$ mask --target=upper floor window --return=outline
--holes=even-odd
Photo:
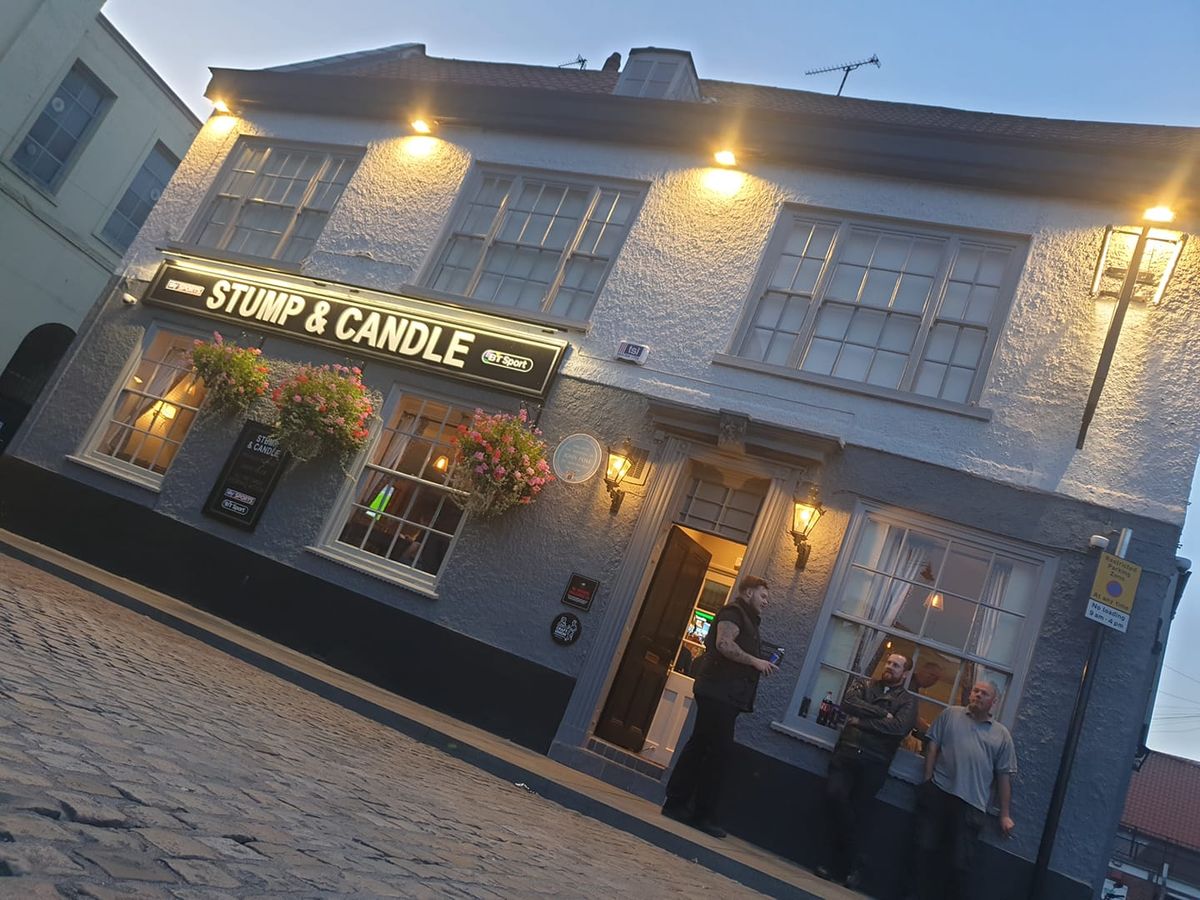
[[[107,221],[101,233],[106,242],[116,250],[123,252],[127,249],[175,171],[179,161],[163,144],[159,143],[152,150]]]
[[[245,139],[236,145],[217,180],[216,191],[192,227],[193,242],[201,246],[268,259],[297,262],[307,257],[332,210],[357,167],[360,156],[355,153]]]
[[[455,214],[454,227],[441,250],[428,282],[435,289],[522,310],[545,312],[572,320],[587,321],[602,284],[624,240],[642,199],[641,190],[632,187],[482,170],[471,180],[466,197]]]
[[[900,652],[913,662],[907,687],[917,695],[918,723],[914,733],[905,737],[902,748],[922,754],[926,729],[946,706],[964,705],[972,685],[979,680],[994,682],[1001,696],[994,714],[1010,725],[1049,589],[1051,556],[970,530],[863,503],[851,522],[820,621],[784,724],[804,733],[833,742],[842,719],[838,708],[852,680],[878,678],[889,655]],[[915,777],[916,766],[901,762]]]
[[[735,353],[743,358],[829,377],[913,393],[960,404],[977,400],[993,345],[1006,315],[1023,256],[1019,241],[919,227],[788,212],[772,242],[749,310],[735,344]]]
[[[38,117],[12,158],[13,164],[37,183],[48,189],[54,190],[61,181],[69,164],[77,154],[112,98],[111,92],[81,63],[76,62]]]
[[[138,482],[156,485],[168,469],[194,421],[205,396],[204,383],[192,372],[190,356],[194,341],[193,337],[153,328],[125,375],[123,382],[94,432],[89,454]]]

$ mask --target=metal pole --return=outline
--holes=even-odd
[[[1128,269],[1099,360],[1091,389],[1086,403],[1080,430],[1077,439],[1077,449],[1082,449],[1101,394],[1104,387],[1126,312],[1135,290],[1139,270],[1151,229],[1148,223],[1144,223],[1132,253]]]
[[[841,96],[843,90],[849,74],[853,67],[847,67],[843,70],[844,74],[836,96]]]
[[[1083,668],[1065,744],[1042,833],[1029,897],[1036,900],[1042,897],[1049,871],[1049,866],[1076,752],[1099,658],[1107,628],[1094,622],[1088,657]],[[1114,555],[1124,559],[1132,536],[1131,529],[1121,529]]]

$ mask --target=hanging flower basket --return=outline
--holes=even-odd
[[[281,383],[274,391],[271,398],[278,410],[278,419],[272,432],[277,441],[299,461],[307,461],[322,455],[350,456],[362,448],[368,436],[368,423],[374,412],[373,400],[361,379],[361,369],[338,365],[326,366],[303,366],[296,374]]]
[[[531,504],[546,484],[554,480],[546,459],[547,449],[539,430],[529,425],[527,411],[521,410],[517,415],[503,414],[489,415],[477,409],[470,424],[459,425],[454,441],[455,455],[447,484],[463,493],[454,496],[454,502],[469,514],[482,517],[495,517],[514,506]]]
[[[204,406],[218,412],[233,414],[245,414],[256,399],[268,391],[268,369],[260,359],[261,351],[257,348],[243,348],[232,342],[225,341],[220,333],[214,332],[212,341],[195,340],[190,356],[192,369],[203,382],[205,390]]]

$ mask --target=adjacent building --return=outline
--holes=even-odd
[[[1118,900],[1193,900],[1200,897],[1200,763],[1152,751],[1131,779],[1105,888]]]
[[[0,204],[0,386],[0,451],[10,441],[94,302],[119,267],[120,260],[202,124],[99,11],[104,0],[10,0],[0,8]]]
[[[1092,629],[1083,613],[1097,563],[1092,537],[1133,530],[1127,558],[1143,570],[1126,629],[1107,638],[1051,865],[1053,897],[1094,897],[1103,879],[1156,669],[1155,641],[1180,575],[1175,553],[1200,438],[1197,253],[1193,129],[1046,120],[861,100],[700,78],[689,52],[640,47],[594,71],[435,58],[410,43],[269,70],[215,70],[208,96],[219,101],[125,259],[121,289],[108,291],[5,462],[1,524],[158,588],[640,794],[658,798],[690,705],[689,663],[740,574],[764,574],[775,590],[763,635],[787,652],[780,675],[763,683],[755,713],[743,717],[724,819],[734,833],[812,863],[824,767],[837,734],[834,708],[851,678],[872,675],[890,651],[912,655],[921,714],[884,787],[880,825],[906,836],[926,725],[981,677],[997,683],[1018,750],[1012,841],[989,836],[983,874],[994,897],[1017,897],[1029,879]],[[204,386],[188,374],[187,351],[211,331],[261,350],[277,377],[306,362],[359,366],[384,405],[360,457],[288,465],[275,485],[227,494],[244,422],[203,411]],[[540,424],[561,476],[532,504],[491,520],[462,514],[445,475],[455,429],[477,409],[513,412],[523,408]],[[905,840],[881,841],[872,890],[883,897],[904,886]],[[605,480],[606,458],[628,440],[628,474]],[[1128,308],[1110,364],[1101,355],[1117,306]],[[1180,208],[1175,222],[1144,222],[1141,211],[1163,201]],[[216,509],[227,499],[256,511],[253,529]],[[269,429],[274,411],[265,400],[250,415]]]

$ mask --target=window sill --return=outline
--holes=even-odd
[[[303,275],[300,264],[245,254],[230,252],[188,243],[169,241],[156,249],[161,251],[215,262],[225,262],[271,270],[294,275]]]
[[[485,314],[493,317],[511,319],[519,322],[550,327],[555,329],[573,331],[586,334],[590,331],[590,322],[575,320],[545,313],[517,309],[512,307],[489,303],[412,284],[401,285],[399,293],[409,294],[415,298]]]
[[[907,751],[899,750],[889,770],[889,776],[909,784],[918,785],[923,781],[923,760]],[[773,730],[831,753],[835,744],[834,740],[807,732],[780,722],[773,721],[769,724]]]
[[[366,574],[393,585],[401,587],[433,600],[440,599],[435,589],[436,582],[430,578],[411,576],[398,570],[352,552],[343,551],[333,546],[310,546],[305,547],[306,551],[312,554]]]
[[[907,392],[809,373],[787,367],[757,362],[726,354],[716,354],[712,360],[714,365],[740,369],[784,378],[794,381],[817,385],[837,390],[901,403],[948,413],[986,422],[992,420],[992,410],[966,404],[954,403]]]
[[[94,470],[137,486],[157,494],[161,492],[162,481],[163,477],[146,472],[135,467],[127,466],[104,457],[84,456],[69,454],[64,458],[73,463]]]
[[[4,167],[26,186],[34,191],[51,205],[58,206],[56,196],[51,188],[36,181],[14,164],[6,157],[3,161]]]

